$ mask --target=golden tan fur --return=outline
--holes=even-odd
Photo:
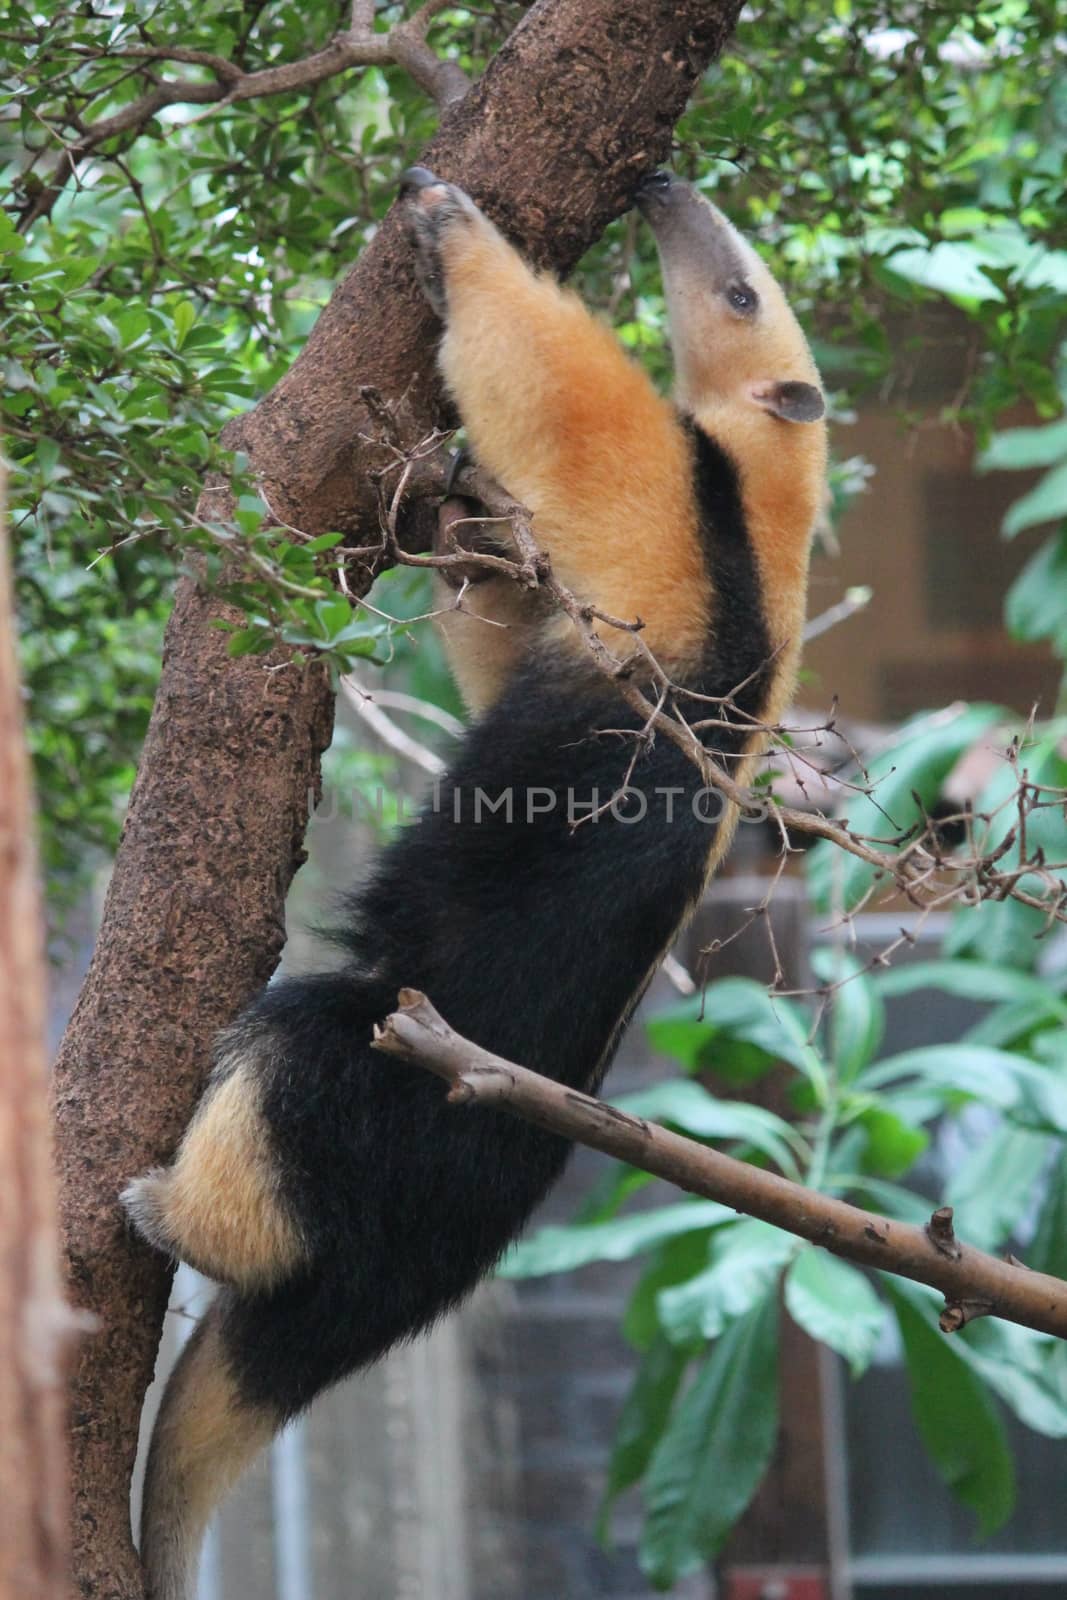
[[[435,607],[438,612],[437,623],[455,680],[467,706],[474,714],[498,698],[512,666],[540,624],[541,613],[529,592],[508,578],[495,578],[470,587],[462,596],[460,609],[455,609],[456,591],[439,578],[435,582]]]
[[[271,1439],[280,1421],[273,1411],[249,1406],[240,1399],[220,1343],[218,1310],[212,1307],[188,1343],[169,1379],[154,1432],[145,1479],[140,1549],[146,1562],[147,1600],[186,1600],[193,1589],[195,1559],[208,1521],[221,1498],[228,1492],[249,1462]]]
[[[127,1209],[143,1232],[156,1243],[217,1280],[245,1289],[266,1288],[291,1273],[306,1256],[302,1240],[280,1197],[279,1179],[261,1106],[260,1091],[251,1073],[240,1065],[209,1088],[183,1138],[172,1168],[153,1172],[131,1184],[124,1197]]]
[[[641,618],[645,642],[668,670],[683,671],[697,659],[708,633],[709,599],[691,491],[688,445],[671,406],[623,351],[612,332],[592,319],[580,301],[548,278],[534,275],[485,218],[474,217],[451,229],[443,246],[448,275],[448,319],[440,357],[441,369],[464,417],[475,456],[534,514],[535,533],[563,583],[607,613],[628,622]],[[476,704],[486,704],[499,671],[485,675]],[[630,646],[619,631],[601,626],[602,635],[616,648]],[[561,630],[560,642],[570,646],[572,629]],[[486,659],[495,653],[491,641],[483,648]],[[502,639],[497,648],[513,655]]]
[[[442,252],[447,270],[448,314],[439,360],[479,460],[534,512],[534,531],[562,582],[612,616],[644,622],[642,638],[668,673],[683,676],[705,648],[713,597],[700,543],[688,442],[673,407],[576,297],[531,270],[483,215],[471,210],[445,234]],[[720,295],[709,292],[705,261],[675,254],[665,273],[677,377],[677,399],[739,464],[746,515],[762,579],[764,611],[777,662],[764,716],[773,723],[792,696],[804,617],[810,536],[825,488],[825,426],[785,422],[760,403],[764,387],[785,381],[819,382],[808,347],[782,292],[757,254],[711,207],[762,300],[758,328],[729,314]],[[472,588],[443,626],[452,662],[467,702],[476,711],[495,699],[532,628],[548,628],[560,648],[581,648],[569,621],[557,615],[544,621],[525,594],[503,580]],[[600,633],[615,651],[629,651],[624,634],[600,624]]]

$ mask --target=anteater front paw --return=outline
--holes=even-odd
[[[443,319],[446,309],[445,269],[441,254],[444,240],[454,227],[475,221],[479,214],[475,204],[463,190],[438,178],[426,168],[416,166],[408,169],[403,175],[400,192],[405,222],[415,250],[415,271],[418,282],[435,313]]]

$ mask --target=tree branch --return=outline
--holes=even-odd
[[[925,1229],[888,1219],[735,1159],[489,1053],[455,1033],[420,992],[404,988],[399,995],[399,1008],[375,1030],[374,1047],[427,1068],[449,1084],[451,1103],[491,1105],[552,1132],[601,1151],[690,1192],[722,1203],[864,1266],[882,1269],[930,1286],[946,1297],[940,1325],[947,1334],[982,1313],[1067,1339],[1067,1282],[1027,1269],[1015,1260],[1000,1260],[954,1239],[950,1207],[936,1211]]]
[[[112,139],[128,134],[135,136],[164,108],[178,104],[201,105],[230,104],[313,87],[356,66],[397,64],[445,111],[462,99],[471,83],[456,62],[438,57],[425,40],[430,21],[443,8],[444,0],[428,0],[418,11],[386,32],[373,31],[373,5],[353,4],[350,28],[337,34],[324,48],[298,60],[252,71],[213,53],[176,45],[133,45],[117,50],[84,51],[87,60],[169,61],[203,67],[215,75],[213,83],[167,78],[112,115],[86,125],[78,124],[78,137],[64,146],[50,177],[22,211],[17,227],[23,233],[49,214],[79,164]]]

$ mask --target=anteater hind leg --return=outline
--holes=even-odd
[[[284,1419],[279,1410],[242,1398],[228,1361],[222,1338],[224,1300],[211,1307],[188,1341],[168,1382],[154,1430],[147,1463],[141,1519],[141,1556],[146,1572],[146,1600],[189,1600],[195,1591],[196,1566],[204,1532],[215,1509],[253,1458],[267,1445]]]
[[[262,1105],[262,1091],[253,1064],[237,1062],[208,1089],[183,1138],[172,1167],[155,1169],[132,1182],[120,1197],[131,1220],[142,1235],[157,1248],[182,1259],[212,1278],[248,1290],[268,1288],[291,1274],[307,1259],[298,1225],[286,1205]]]

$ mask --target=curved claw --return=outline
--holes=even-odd
[[[418,165],[414,165],[405,170],[401,177],[398,192],[398,198],[403,199],[426,188],[441,184],[441,180],[426,167]]]

